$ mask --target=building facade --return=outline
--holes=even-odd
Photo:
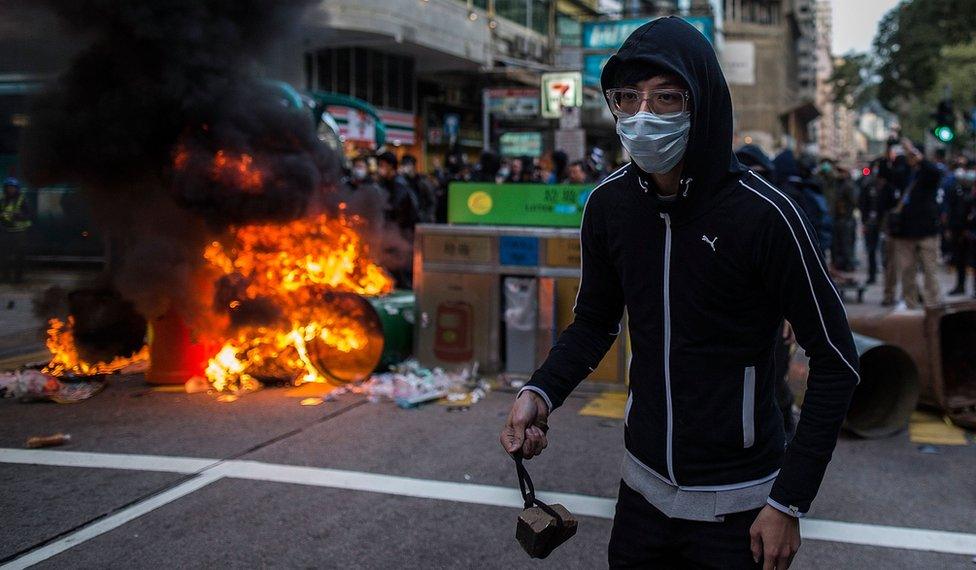
[[[722,58],[732,93],[737,144],[757,144],[770,154],[786,147],[802,147],[810,137],[807,126],[819,113],[815,98],[816,73],[815,56],[815,20],[812,0],[725,0],[724,7]]]
[[[835,63],[831,48],[832,42],[832,8],[830,2],[821,0],[815,4],[816,40],[815,44],[816,62],[816,103],[821,112],[820,117],[813,122],[810,151],[817,156],[835,161],[848,169],[856,166],[859,156],[866,144],[858,129],[858,120],[856,112],[845,105],[836,103],[830,81],[834,71]]]

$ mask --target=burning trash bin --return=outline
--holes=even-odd
[[[195,337],[176,310],[171,307],[167,312],[152,322],[150,337],[150,367],[146,374],[146,381],[153,384],[183,384],[193,376],[204,376],[207,362],[211,355],[212,348]]]

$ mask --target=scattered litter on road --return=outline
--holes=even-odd
[[[72,382],[59,382],[60,385],[58,391],[50,396],[51,400],[57,403],[64,404],[77,403],[88,399],[102,391],[106,384],[103,378]]]
[[[470,481],[472,478],[473,477],[469,474],[465,473],[464,476],[463,476],[466,481]]]
[[[300,406],[315,406],[323,404],[324,402],[323,398],[319,397],[311,397],[300,400]]]
[[[446,408],[446,411],[450,413],[459,412],[466,412],[471,408],[468,406],[463,406],[451,405]]]
[[[105,385],[105,375],[97,375],[86,377],[61,378],[35,369],[27,369],[0,374],[0,397],[15,397],[25,402],[36,401],[51,401],[64,404],[81,402],[90,398],[104,389]]]
[[[209,391],[212,388],[210,382],[205,378],[201,376],[192,376],[183,386],[186,393],[191,394],[205,392]]]
[[[447,392],[444,390],[437,390],[433,391],[425,392],[410,396],[394,398],[397,406],[403,409],[408,409],[417,407],[425,403],[435,401],[447,396]]]
[[[940,453],[939,449],[935,446],[930,444],[918,445],[918,449],[921,453],[926,454],[938,454]]]
[[[57,379],[38,370],[24,370],[0,374],[0,395],[7,397],[16,397],[24,401],[39,400],[47,400],[51,394],[55,393],[59,387]]]
[[[222,403],[230,403],[236,401],[240,397],[235,394],[222,394],[216,398],[216,401]]]
[[[478,377],[476,364],[471,367],[467,367],[458,372],[448,372],[440,368],[429,369],[421,366],[416,360],[411,359],[392,367],[390,372],[375,374],[360,385],[341,388],[329,395],[337,395],[345,391],[365,394],[370,402],[392,400],[401,408],[407,409],[417,407],[429,402],[440,400],[447,405],[458,409],[465,408],[483,399],[491,387],[486,381]]]
[[[58,433],[47,436],[33,436],[27,439],[26,443],[26,447],[34,449],[39,448],[59,446],[70,442],[71,438],[70,434]]]

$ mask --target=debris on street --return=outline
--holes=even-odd
[[[361,385],[341,388],[329,395],[338,395],[339,391],[344,389],[350,392],[366,394],[370,402],[392,400],[401,408],[408,409],[439,400],[452,407],[467,407],[484,398],[490,388],[488,382],[478,376],[478,367],[476,363],[457,372],[448,372],[440,368],[429,369],[422,366],[415,360],[411,359],[392,367],[390,372],[375,374]]]
[[[77,403],[88,399],[97,394],[104,389],[106,384],[104,375],[99,375],[76,377],[58,377],[36,369],[26,369],[17,371],[0,374],[0,397],[8,397],[19,398],[22,402],[43,401],[52,401],[58,403]]]
[[[57,433],[49,436],[33,436],[27,439],[26,443],[26,447],[33,449],[39,448],[59,446],[71,442],[71,434]]]
[[[191,394],[205,392],[209,391],[212,388],[210,382],[205,378],[201,376],[192,376],[183,386],[186,393]]]

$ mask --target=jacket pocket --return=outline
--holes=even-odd
[[[743,444],[743,448],[749,448],[755,443],[755,393],[756,371],[754,366],[745,367],[743,378],[742,410]]]
[[[628,397],[626,403],[625,410],[624,425],[627,426],[631,409],[633,404],[633,392],[629,390]]]

